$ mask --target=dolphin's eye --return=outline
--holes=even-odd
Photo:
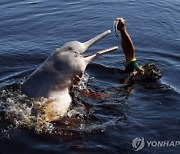
[[[73,48],[72,47],[68,47],[68,50],[72,50]]]

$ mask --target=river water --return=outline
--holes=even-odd
[[[180,28],[179,24],[180,14],[180,0],[141,0],[137,1],[133,0],[101,0],[97,1],[75,0],[47,1],[49,0],[1,0],[0,5],[1,14],[0,19],[0,122],[0,154],[49,153],[99,153],[163,153],[179,153],[180,145],[171,144],[157,145],[157,141],[180,143],[180,88],[179,84],[180,68],[180,57],[179,53],[180,45]],[[125,59],[119,41],[113,33],[108,36],[96,44],[88,50],[87,55],[105,48],[118,45],[119,47],[118,51],[110,53],[99,58],[92,62],[87,68],[82,83],[77,88],[87,88],[99,92],[104,92],[109,94],[109,98],[97,100],[92,98],[88,98],[75,91],[75,96],[74,100],[77,105],[69,113],[70,118],[66,118],[55,124],[44,122],[33,112],[35,107],[33,100],[22,94],[20,88],[23,82],[57,47],[62,46],[65,42],[73,40],[85,41],[108,29],[113,30],[113,22],[118,17],[124,17],[127,22],[127,27],[136,48],[136,56],[141,64],[152,62],[156,63],[163,72],[163,76],[159,81],[152,83],[147,83],[143,82],[134,84],[130,89],[123,89],[120,80],[124,75],[123,71]],[[89,104],[89,114],[85,116],[82,112],[83,108],[82,102]],[[139,138],[141,146],[133,147],[132,143],[135,138]],[[147,141],[154,141],[150,146]],[[45,100],[42,100],[39,105]]]

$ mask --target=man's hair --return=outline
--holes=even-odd
[[[143,67],[146,71],[147,76],[147,80],[156,80],[162,77],[163,75],[162,71],[158,69],[160,68],[156,67],[158,66],[153,63],[148,63],[143,66]]]

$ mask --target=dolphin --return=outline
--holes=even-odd
[[[72,90],[75,83],[74,78],[75,80],[77,76],[81,77],[85,70],[87,66],[94,58],[112,51],[117,50],[117,46],[109,48],[109,49],[102,50],[94,54],[86,56],[82,54],[91,47],[95,43],[106,36],[112,32],[108,30],[95,37],[83,43],[78,41],[73,41],[65,43],[62,47],[56,49],[56,51],[49,56],[27,79],[22,86],[22,92],[29,97],[34,98],[41,98],[43,97],[48,99],[47,103],[43,108],[45,115],[45,121],[55,121],[62,117],[66,114],[68,110],[71,105],[72,99],[70,95],[70,91]]]

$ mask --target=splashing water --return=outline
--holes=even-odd
[[[42,117],[38,114],[36,110],[38,107],[46,102],[46,100],[45,98],[41,98],[41,101],[38,102],[33,99],[29,98],[25,95],[21,93],[21,84],[14,84],[6,87],[0,91],[1,100],[0,101],[0,112],[3,112],[4,119],[10,120],[14,127],[19,127],[23,128],[26,127],[30,129],[34,129],[36,133],[47,132],[45,131],[51,132],[52,130],[52,124],[43,121]]]
[[[84,107],[82,103],[81,97],[82,97],[79,92],[79,90],[86,89],[86,84],[88,81],[89,77],[88,75],[84,75],[80,83],[74,88],[73,95],[73,101],[75,105],[72,105],[65,117],[64,117],[59,121],[55,123],[50,123],[45,121],[43,115],[42,106],[47,103],[48,99],[43,97],[37,100],[28,97],[21,92],[21,87],[24,80],[14,84],[3,87],[0,91],[0,113],[1,119],[4,119],[10,121],[11,125],[11,127],[9,126],[1,132],[5,133],[8,130],[15,128],[27,128],[34,131],[35,133],[40,134],[61,134],[65,132],[63,131],[92,131],[93,127],[92,126],[92,122],[84,111]]]

